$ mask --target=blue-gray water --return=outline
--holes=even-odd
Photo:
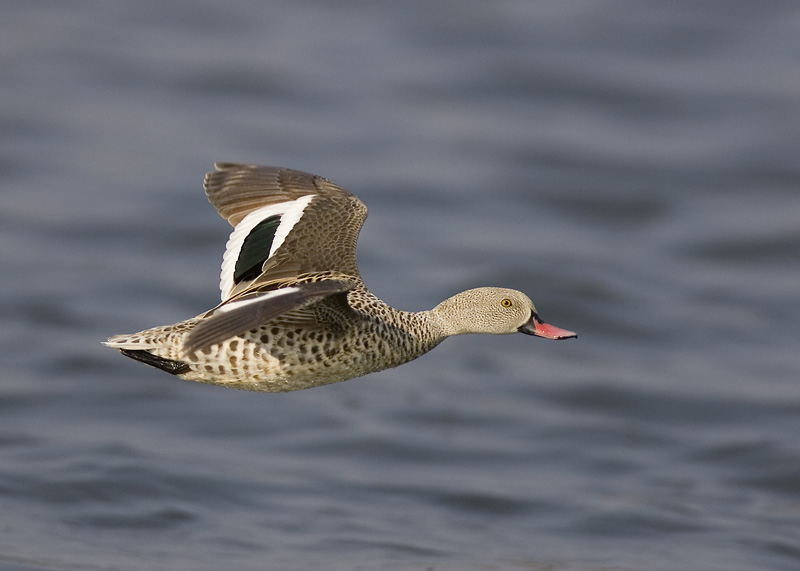
[[[794,570],[800,567],[800,7],[796,2],[595,1],[311,2],[5,2],[0,23],[0,292],[0,570],[178,571],[257,570]],[[577,341],[551,342],[524,336],[455,338],[412,364],[348,382],[294,394],[254,394],[183,382],[119,356],[99,343],[110,335],[189,318],[216,303],[219,264],[229,228],[205,201],[200,182],[215,159],[275,164],[319,173],[356,192],[371,209],[358,250],[362,274],[374,293],[402,309],[425,309],[462,288],[493,284],[525,290],[546,320],[581,334]]]

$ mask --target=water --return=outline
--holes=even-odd
[[[735,570],[800,568],[800,356],[798,348],[800,253],[800,9],[795,2],[722,3],[652,2],[161,3],[6,3],[0,30],[0,189],[0,262],[3,268],[0,343],[0,569],[31,570],[420,569],[453,570]],[[200,181],[215,159],[277,164],[322,174],[357,193],[371,209],[358,252],[363,275],[373,292],[403,309],[423,309],[464,288],[493,284],[529,291],[545,320],[580,333],[578,341],[550,342],[524,336],[456,338],[407,366],[336,385],[290,394],[259,395],[183,382],[125,359],[98,344],[111,334],[177,321],[213,306],[227,226],[204,200]]]

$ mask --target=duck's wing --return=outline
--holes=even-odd
[[[207,312],[187,336],[183,343],[183,351],[187,354],[202,350],[236,335],[241,334],[279,317],[285,320],[293,321],[306,327],[317,327],[316,312],[309,310],[309,306],[324,300],[332,299],[338,294],[344,294],[356,285],[356,280],[321,276],[319,280],[289,284],[273,284],[271,290],[266,287],[253,288]],[[333,305],[349,311],[349,307],[344,299]]]
[[[357,197],[323,177],[284,168],[228,163],[215,163],[216,171],[206,174],[204,185],[207,197],[219,214],[234,226],[224,254],[220,278],[221,301],[231,300],[241,294],[267,286],[273,291],[274,284],[283,281],[290,282],[299,275],[326,272],[360,279],[356,261],[356,244],[360,229],[367,215],[367,209]],[[278,296],[272,299],[285,301],[293,298]]]

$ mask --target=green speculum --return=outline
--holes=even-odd
[[[275,215],[267,218],[257,224],[244,240],[234,269],[233,280],[236,284],[256,278],[262,272],[262,267],[269,255],[276,231],[281,221],[281,216]]]

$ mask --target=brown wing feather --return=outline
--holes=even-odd
[[[242,295],[235,301],[222,304],[207,314],[190,332],[184,342],[183,349],[188,355],[259,326],[289,312],[300,310],[312,304],[334,295],[346,292],[355,287],[355,282],[344,279],[292,284],[294,285],[285,288]]]

